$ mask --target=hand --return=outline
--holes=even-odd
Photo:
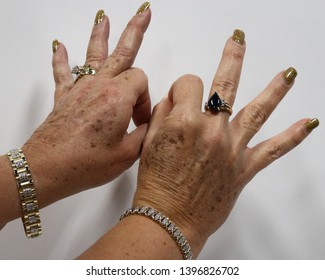
[[[168,95],[155,107],[150,126],[143,147],[139,169],[137,191],[132,205],[148,205],[164,213],[180,227],[192,246],[195,255],[197,256],[208,237],[218,229],[225,221],[244,187],[258,172],[289,151],[299,144],[318,123],[316,119],[312,120],[304,119],[296,123],[285,131],[274,137],[251,148],[247,146],[252,138],[258,131],[293,84],[296,72],[292,67],[276,76],[260,95],[247,105],[229,122],[229,112],[223,111],[213,114],[210,110],[201,113],[203,90],[202,82],[197,76],[187,75],[182,77],[173,84]],[[232,38],[227,41],[220,64],[213,81],[210,92],[211,97],[215,91],[232,106],[234,102],[240,77],[245,49],[244,32],[236,30]]]
[[[108,48],[109,20],[100,10],[96,17],[98,23],[94,25],[87,51],[86,63],[96,70],[96,76],[85,75],[75,83],[68,62],[67,52],[65,46],[57,41],[53,41],[53,69],[56,88],[54,108],[42,125],[34,133],[23,147],[31,169],[37,190],[40,204],[44,206],[59,199],[86,189],[109,182],[131,166],[139,156],[142,143],[147,130],[147,125],[151,112],[147,78],[141,69],[131,68],[140,46],[145,32],[150,22],[151,13],[149,9],[142,13],[135,15],[129,22],[112,54],[108,56]],[[130,133],[126,132],[132,117],[137,128]],[[46,189],[47,195],[43,195]]]

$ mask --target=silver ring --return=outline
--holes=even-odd
[[[74,66],[72,69],[71,73],[75,74],[76,76],[75,84],[80,78],[81,78],[86,75],[93,75],[93,77],[96,73],[97,72],[93,69],[91,67],[89,64],[85,64],[82,66]]]

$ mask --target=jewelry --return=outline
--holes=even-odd
[[[170,235],[179,247],[182,254],[184,260],[192,260],[193,256],[191,248],[188,242],[181,232],[181,230],[167,217],[162,213],[150,207],[146,206],[136,206],[125,211],[124,214],[120,218],[120,220],[130,215],[141,215],[149,218],[154,221],[165,229]]]
[[[81,78],[85,75],[93,75],[93,77],[96,73],[97,72],[93,69],[91,67],[89,64],[85,64],[82,66],[74,66],[72,69],[71,73],[76,74],[77,76],[75,82],[75,83]]]
[[[232,109],[228,102],[227,102],[224,100],[220,99],[220,98],[216,91],[209,99],[208,102],[205,103],[205,108],[206,112],[208,110],[212,112],[213,113],[217,113],[222,111],[226,111],[227,112],[231,115],[232,113]]]
[[[9,159],[14,172],[15,178],[19,193],[22,210],[22,220],[24,227],[27,238],[34,238],[40,236],[42,233],[41,223],[37,199],[32,177],[25,155],[21,149],[15,149],[6,154]]]

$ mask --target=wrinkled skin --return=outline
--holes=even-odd
[[[172,85],[168,95],[155,107],[148,133],[145,140],[140,162],[138,178],[138,187],[134,198],[133,205],[149,205],[164,213],[179,226],[194,248],[196,256],[209,236],[217,230],[225,221],[229,215],[239,195],[247,183],[261,170],[296,146],[308,135],[304,124],[308,119],[301,120],[280,134],[253,147],[248,147],[248,143],[261,127],[275,108],[291,87],[293,83],[287,84],[283,78],[284,71],[277,75],[265,89],[251,102],[240,111],[230,122],[228,112],[211,113],[210,111],[202,112],[203,85],[201,79],[192,75],[183,76]],[[230,38],[226,44],[222,58],[211,87],[210,97],[215,91],[232,106],[234,102],[239,81],[245,49],[245,44],[241,45],[235,42]]]
[[[88,47],[86,62],[97,72],[95,76],[87,75],[83,77],[75,83],[68,61],[67,50],[61,42],[53,56],[53,70],[56,87],[54,109],[43,123],[32,135],[23,148],[31,168],[39,196],[39,200],[42,206],[77,192],[109,182],[118,176],[131,166],[139,158],[142,143],[146,133],[151,112],[147,78],[143,71],[132,66],[142,41],[144,33],[149,25],[151,14],[150,10],[142,14],[134,16],[129,22],[112,54],[108,55],[108,46],[109,22],[106,15],[101,23],[94,26]],[[127,130],[132,117],[137,128],[129,134]]]

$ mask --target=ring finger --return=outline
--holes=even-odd
[[[213,80],[209,95],[210,99],[216,91],[221,100],[225,100],[229,105],[231,107],[234,103],[235,98],[240,78],[244,55],[245,53],[245,35],[243,31],[236,29],[233,34],[233,37],[229,38],[225,46],[219,66]],[[230,114],[224,114],[227,120]]]

